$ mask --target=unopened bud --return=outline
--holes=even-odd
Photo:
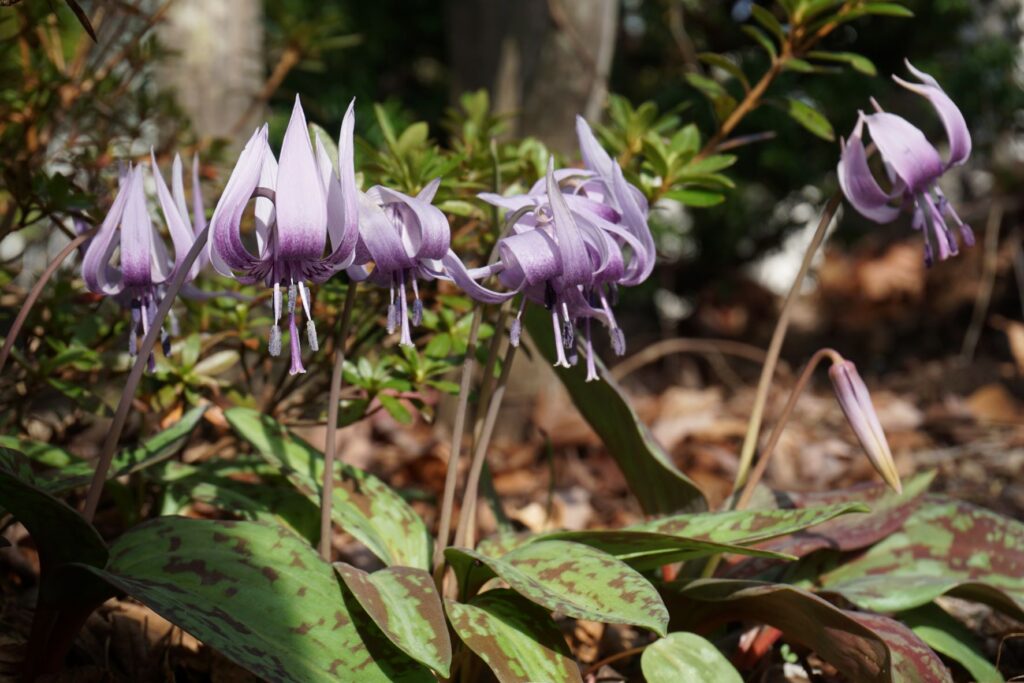
[[[829,373],[840,405],[849,423],[875,469],[889,486],[898,493],[902,493],[902,487],[893,457],[870,397],[867,388],[852,362],[846,360],[832,364]]]

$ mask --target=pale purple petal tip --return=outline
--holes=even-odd
[[[278,257],[283,260],[305,261],[316,260],[322,257],[326,241],[327,213],[325,194],[317,162],[312,148],[304,114],[297,96],[292,115],[282,143],[276,188],[276,209],[278,232]]]

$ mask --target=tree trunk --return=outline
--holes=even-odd
[[[513,134],[537,136],[554,149],[568,152],[575,147],[574,118],[578,113],[592,120],[599,115],[607,93],[607,79],[614,51],[618,19],[618,0],[450,0],[447,6],[447,22],[453,78],[453,97],[467,90],[486,88],[491,94],[495,111],[514,114]]]

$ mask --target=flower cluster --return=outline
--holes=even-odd
[[[499,241],[497,262],[481,268],[467,268],[450,247],[450,227],[444,214],[432,204],[441,179],[434,180],[414,197],[380,185],[363,192],[356,185],[353,154],[354,106],[350,105],[341,126],[336,167],[318,136],[312,144],[298,97],[277,158],[269,145],[267,125],[255,130],[243,148],[210,220],[208,248],[204,255],[218,272],[247,284],[260,282],[270,289],[274,319],[267,343],[271,356],[282,353],[281,317],[286,314],[292,374],[304,372],[297,313],[304,312],[307,343],[312,351],[319,350],[310,289],[344,270],[353,281],[367,281],[390,290],[387,323],[388,333],[400,331],[400,345],[412,345],[411,328],[423,319],[418,281],[441,278],[458,283],[471,298],[490,304],[522,296],[511,332],[512,343],[519,344],[522,309],[529,300],[551,311],[559,365],[567,367],[578,362],[576,327],[582,326],[589,379],[597,379],[591,336],[592,318],[609,327],[612,348],[620,355],[625,352],[625,337],[611,309],[619,286],[637,285],[649,276],[655,262],[654,242],[647,224],[648,206],[642,193],[626,181],[618,164],[602,149],[583,118],[576,126],[585,168],[555,170],[552,160],[547,175],[526,194],[517,196],[479,195],[483,200],[509,211],[507,232]],[[175,159],[171,192],[157,172],[157,193],[175,248],[176,259],[171,262],[147,212],[141,166],[127,171],[109,215],[87,255],[83,269],[88,287],[99,293],[115,295],[128,288],[136,327],[145,335],[161,289],[205,225],[196,172],[194,176],[194,230],[185,206],[180,160]],[[246,245],[241,224],[250,200],[254,205],[254,244]],[[120,270],[111,265],[116,228],[121,227]],[[494,274],[506,291],[494,291],[480,282]],[[192,278],[204,264],[201,260],[189,272]]]

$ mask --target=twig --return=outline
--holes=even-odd
[[[325,561],[330,562],[331,558],[332,536],[332,501],[334,478],[334,464],[337,447],[336,438],[339,404],[345,358],[345,341],[347,336],[357,289],[357,282],[351,281],[347,291],[342,313],[335,337],[335,356],[330,385],[325,449],[324,454],[324,469],[321,498],[320,543],[320,554]]]
[[[999,234],[1004,212],[1002,205],[998,198],[992,201],[985,232],[985,248],[982,275],[975,302],[971,321],[964,337],[960,358],[967,363],[973,360],[989,308],[991,300],[998,267],[998,254]]]
[[[709,356],[721,354],[730,355],[746,359],[756,363],[765,363],[766,353],[757,347],[741,342],[723,339],[676,338],[663,340],[647,347],[611,368],[610,373],[613,379],[619,381],[644,366],[657,361],[665,356],[678,353],[696,353]]]
[[[603,667],[620,660],[632,657],[645,651],[648,645],[643,645],[628,649],[618,653],[613,654],[598,661],[588,667],[583,676],[589,676],[598,672]]]
[[[246,110],[236,121],[231,130],[233,135],[239,133],[250,119],[267,103],[293,68],[298,64],[302,57],[301,51],[296,46],[288,46],[282,54],[259,94],[255,97]]]
[[[149,356],[153,351],[161,333],[162,325],[189,273],[193,264],[205,246],[209,235],[209,225],[198,236],[183,260],[156,311],[148,332],[140,345],[135,363],[127,379],[119,401],[118,406],[103,446],[87,495],[82,514],[86,521],[91,523],[94,518],[112,460],[129,414],[136,390],[147,365]]]
[[[779,358],[794,304],[816,253],[826,237],[829,227],[841,203],[843,194],[839,191],[835,192],[826,205],[816,230],[806,250],[798,272],[784,301],[767,353],[767,358],[763,367],[756,392],[755,399],[740,455],[740,461],[733,489],[737,492],[744,484],[756,450],[769,390]]]
[[[19,333],[34,305],[48,282],[69,254],[90,238],[95,235],[98,230],[98,226],[79,235],[69,242],[48,265],[30,291],[7,335],[0,353],[0,372],[3,369]]]

